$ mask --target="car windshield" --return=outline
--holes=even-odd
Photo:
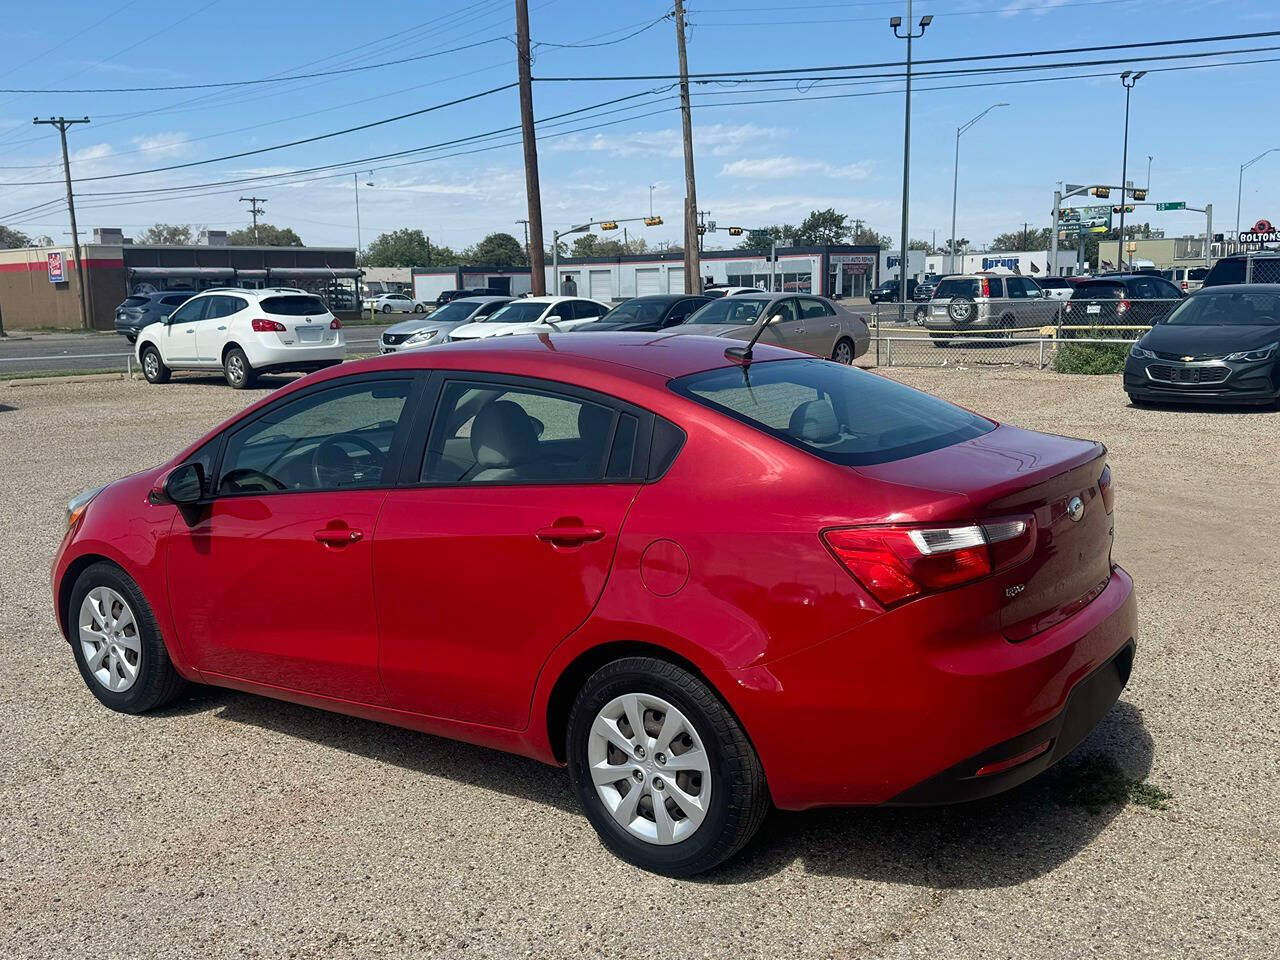
[[[1201,326],[1238,325],[1280,326],[1280,293],[1231,291],[1209,288],[1213,292],[1194,295],[1185,300],[1164,322],[1169,325]]]
[[[693,314],[687,322],[693,324],[749,325],[754,324],[768,301],[760,297],[725,297],[707,304]]]
[[[306,295],[282,295],[264,298],[260,305],[262,310],[270,314],[286,316],[305,316],[326,314],[328,310],[324,303],[318,297]]]
[[[749,367],[717,368],[672,381],[671,388],[678,393],[831,462],[848,466],[877,464],[913,456],[980,436],[996,428],[993,422],[930,395],[865,371],[821,360],[799,359],[752,363]]]
[[[515,301],[492,314],[485,322],[527,323],[536,321],[547,310],[548,304],[544,302],[528,301]]]
[[[1123,299],[1125,292],[1124,286],[1117,283],[1086,283],[1077,284],[1070,299],[1084,300]]]
[[[621,304],[611,310],[602,317],[602,322],[616,321],[655,323],[661,320],[668,303],[659,301],[631,300]]]
[[[462,300],[456,300],[434,310],[430,315],[431,323],[462,321],[467,319],[480,305]]]
[[[938,285],[935,292],[935,299],[943,299],[961,296],[978,297],[981,293],[979,280],[962,278],[948,278],[941,281]]]

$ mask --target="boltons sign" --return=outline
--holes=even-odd
[[[1280,242],[1280,231],[1277,231],[1267,219],[1260,219],[1250,230],[1240,232],[1238,239],[1241,244],[1257,243]]]

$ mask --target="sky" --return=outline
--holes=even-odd
[[[233,230],[249,223],[247,196],[265,197],[266,222],[294,228],[308,246],[354,246],[357,179],[362,241],[408,226],[456,249],[503,230],[523,239],[524,173],[518,130],[438,147],[519,124],[517,91],[516,76],[513,0],[366,0],[358,4],[319,0],[62,0],[44,12],[6,18],[6,59],[0,62],[0,88],[69,91],[53,93],[0,92],[0,224],[69,241],[57,131],[30,123],[34,116],[91,117],[68,132],[82,240],[97,226],[122,227],[129,236],[158,221]],[[1239,165],[1280,143],[1273,107],[1280,70],[1280,36],[1154,49],[1069,53],[1051,61],[1107,60],[1103,65],[963,76],[937,74],[967,66],[932,59],[1280,30],[1280,5],[1269,0],[916,0],[912,18],[935,17],[915,44],[909,235],[942,244],[950,231],[956,128],[992,104],[1004,101],[961,139],[957,234],[980,246],[999,232],[1047,224],[1057,183],[1120,182],[1125,101],[1121,70],[1149,69],[1131,95],[1128,179],[1143,185],[1150,161],[1151,199],[1214,205],[1215,232],[1234,228]],[[857,66],[901,61],[907,45],[888,28],[889,16],[907,16],[906,0],[774,4],[764,0],[688,0],[688,59],[691,73],[853,65],[840,80],[694,84],[693,125],[699,207],[722,227],[796,223],[810,210],[831,207],[897,239],[900,233],[904,99],[901,80],[867,80]],[[678,60],[670,0],[529,0],[534,83],[545,233],[594,219],[663,216],[664,226],[628,225],[653,245],[680,240],[684,172],[677,93],[670,79],[608,80],[603,77],[675,74]],[[1245,171],[1242,227],[1264,218],[1280,221],[1279,151]],[[1203,233],[1204,215],[1139,210],[1136,217],[1176,235]],[[204,162],[417,112],[417,116],[251,156]],[[1246,49],[1254,52],[1183,60],[1139,61],[1138,57]],[[308,78],[208,89],[172,87],[301,75]],[[298,171],[395,153],[401,156],[308,173]],[[735,245],[724,232],[708,236],[708,247]],[[1000,61],[998,67],[1050,62],[1044,57]],[[1090,75],[1030,84],[1028,78]],[[123,86],[171,88],[112,93]]]

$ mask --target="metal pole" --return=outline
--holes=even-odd
[[[521,123],[527,197],[531,294],[538,295],[545,294],[544,240],[532,91],[529,19],[527,0],[516,0],[515,4]]]
[[[355,210],[356,216],[357,238],[356,256],[358,261],[360,254],[362,245],[359,200],[359,172],[353,173],[353,180],[355,188]]]
[[[1212,236],[1213,212],[1212,203],[1206,203],[1205,213],[1206,215],[1206,229],[1204,253],[1204,260],[1206,268],[1210,266],[1210,249],[1212,241]]]
[[[1052,226],[1050,242],[1050,257],[1049,270],[1051,276],[1057,276],[1057,265],[1059,213],[1062,201],[1061,190],[1055,190],[1052,217]]]
[[[1122,165],[1120,213],[1117,270],[1123,270],[1125,208],[1127,195],[1126,185],[1127,171],[1127,147],[1129,123],[1129,110],[1131,87],[1125,79],[1126,98],[1123,154]]]
[[[1242,189],[1243,173],[1246,165],[1242,164],[1239,169],[1238,184],[1237,209],[1235,224],[1235,235],[1232,240],[1238,240],[1240,229],[1241,206],[1242,198]]]
[[[684,216],[684,239],[685,294],[696,294],[701,292],[699,245],[699,236],[697,232],[697,206],[687,59],[685,39],[685,24],[683,0],[675,0],[674,7],[680,80],[679,85],[680,94],[686,189]]]
[[[560,295],[560,280],[558,270],[558,263],[559,257],[558,252],[560,235],[558,230],[553,232],[553,249],[552,247],[553,268],[552,287],[554,295]],[[545,276],[544,278],[544,290],[545,288]]]
[[[777,241],[773,240],[771,245],[770,268],[770,292],[776,292],[776,277],[777,255]]]
[[[907,269],[909,219],[909,185],[911,118],[911,81],[913,26],[912,0],[907,0],[907,44],[905,98],[904,147],[901,224],[899,278],[900,320],[905,322],[908,284]]]

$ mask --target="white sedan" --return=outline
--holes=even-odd
[[[482,321],[465,324],[451,331],[450,342],[466,341],[497,336],[571,330],[597,320],[610,309],[608,305],[591,299],[560,296],[540,296],[514,300]]]
[[[228,384],[237,390],[251,386],[259,373],[289,371],[311,372],[344,361],[346,349],[341,325],[318,296],[284,289],[223,289],[202,293],[186,301],[164,320],[141,328],[136,344],[137,358],[146,379],[155,385],[169,381],[172,370],[221,370]]]
[[[367,311],[371,309],[382,314],[390,314],[394,312],[407,313],[421,313],[425,311],[426,305],[403,293],[389,293],[362,300],[362,309]]]

